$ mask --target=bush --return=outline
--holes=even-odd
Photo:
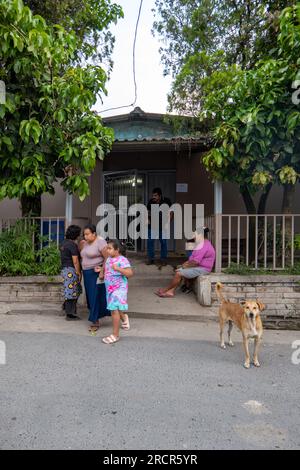
[[[300,234],[296,234],[294,238],[294,246],[295,250],[299,250],[300,248]]]
[[[36,234],[38,228],[33,225],[30,226],[23,221],[18,221],[15,226],[9,229],[5,229],[0,235],[0,275],[25,276],[40,274],[53,275],[59,274],[60,270],[60,256],[59,251],[53,242],[39,249],[36,248],[44,241]]]
[[[288,267],[284,269],[280,269],[276,270],[259,268],[261,269],[256,269],[252,266],[248,266],[242,263],[241,264],[231,263],[230,267],[224,269],[223,272],[226,274],[247,275],[251,274],[256,275],[269,275],[267,274],[278,275],[286,274],[289,275],[300,275],[300,262],[296,262],[293,267]]]
[[[38,255],[40,260],[39,267],[39,273],[41,274],[50,275],[48,276],[59,274],[61,267],[60,254],[57,248],[55,243],[52,243],[38,251]]]

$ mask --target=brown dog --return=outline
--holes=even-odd
[[[258,359],[258,351],[263,331],[263,328],[260,313],[266,307],[259,301],[249,300],[245,301],[240,304],[230,302],[224,298],[222,293],[223,285],[220,283],[216,283],[216,293],[221,302],[219,310],[220,332],[221,347],[224,349],[226,348],[223,335],[224,325],[227,321],[229,323],[228,334],[228,341],[230,346],[234,345],[231,339],[231,333],[233,326],[233,322],[239,328],[242,333],[245,353],[246,356],[244,366],[247,370],[250,366],[250,358],[248,342],[249,338],[254,338],[255,342],[253,362],[256,367],[260,366]]]

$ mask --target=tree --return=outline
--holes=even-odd
[[[276,77],[280,79],[283,86],[280,92],[284,92],[284,86],[291,87],[291,73],[284,78],[280,75],[280,64],[276,61],[285,59],[282,55],[279,59],[278,52],[281,46],[276,47],[280,24],[280,10],[296,2],[287,0],[261,1],[237,0],[226,0],[222,3],[211,0],[156,0],[158,19],[153,28],[166,39],[166,46],[162,50],[162,59],[165,65],[165,72],[173,74],[174,79],[169,99],[169,109],[198,119],[201,114],[204,128],[212,131],[212,143],[218,147],[212,150],[205,160],[207,168],[213,177],[238,182],[248,213],[264,212],[268,195],[273,184],[278,182],[294,181],[294,173],[278,172],[286,166],[283,158],[279,159],[276,166],[272,159],[272,148],[268,147],[276,136],[271,137],[272,130],[267,128],[273,124],[272,119],[268,121],[272,106],[272,94],[277,88]],[[245,126],[246,122],[241,123],[240,117],[247,119],[262,95],[270,104],[269,109],[265,109],[265,127],[263,137],[265,146],[263,151],[257,143],[257,160],[248,160],[249,149],[245,137],[238,134],[241,125]],[[254,117],[244,132],[248,134],[250,127],[258,140],[261,140],[260,132],[263,124]],[[263,191],[257,209],[252,196],[261,187]],[[221,164],[221,154],[225,148],[218,146],[218,142],[223,142],[227,150],[229,157],[223,159],[224,165]],[[270,60],[259,73],[256,63]],[[270,69],[274,75],[272,83],[264,76]],[[232,100],[231,95],[236,95],[234,103],[227,103],[227,99]],[[266,175],[278,170],[276,176],[271,178]],[[226,131],[232,132],[231,139],[227,137]],[[211,163],[214,159],[218,162],[214,168]],[[290,138],[286,135],[282,142],[287,142]],[[262,80],[260,88],[256,80]],[[285,27],[281,18],[281,28]],[[235,164],[239,157],[240,165]],[[260,113],[257,119],[262,120]],[[263,157],[264,165],[260,164]]]
[[[211,75],[210,90],[203,98],[202,118],[210,118],[214,123],[213,146],[204,159],[204,163],[214,179],[234,181],[238,184],[249,212],[257,212],[250,195],[260,188],[265,192],[258,211],[264,212],[265,197],[273,183],[284,185],[284,193],[282,212],[289,214],[292,210],[293,192],[300,175],[300,110],[298,101],[293,98],[292,84],[300,77],[298,52],[300,47],[300,3],[296,6],[284,9],[280,16],[279,33],[272,59],[261,61],[251,70],[243,70],[232,67],[229,73],[230,80],[226,81],[218,71]]]
[[[156,0],[156,19],[153,29],[155,33],[162,37],[164,44],[160,49],[162,61],[165,67],[165,74],[171,74],[174,79],[169,97],[169,111],[177,112],[183,115],[198,116],[201,107],[203,91],[202,86],[202,80],[210,76],[221,67],[226,68],[236,64],[243,69],[251,69],[257,61],[269,57],[277,37],[278,23],[278,15],[283,8],[294,3],[293,0],[225,0],[221,2],[217,0]]]
[[[110,25],[117,22],[119,18],[123,17],[123,13],[121,7],[109,0],[24,0],[24,4],[28,6],[32,10],[33,14],[41,15],[49,24],[58,24],[64,27],[67,32],[74,31],[78,41],[78,47],[75,55],[77,60],[83,60],[101,65],[106,61],[108,72],[112,67],[111,55],[114,42],[114,38],[109,29]]]
[[[258,60],[264,58],[273,47],[273,42],[276,37],[276,30],[278,13],[284,8],[295,3],[293,0],[225,0],[221,2],[217,0],[156,0],[154,13],[156,17],[153,28],[154,34],[161,36],[165,45],[160,49],[166,74],[171,73],[175,78],[190,58],[201,53],[211,55],[220,50],[224,52],[227,65],[238,64],[245,68],[250,68]]]
[[[78,43],[75,33],[65,31],[63,27],[56,25],[49,27],[41,16],[32,14],[31,10],[20,0],[0,0],[0,63],[1,67],[0,78],[5,81],[7,93],[6,103],[0,105],[0,198],[21,198],[23,215],[40,215],[40,197],[45,192],[54,193],[53,185],[57,178],[62,178],[62,185],[66,191],[77,193],[82,201],[89,192],[88,178],[95,166],[97,159],[102,159],[113,143],[113,131],[102,125],[101,119],[90,109],[95,103],[98,94],[105,93],[106,76],[101,67],[89,65],[83,68],[69,65],[76,55]]]

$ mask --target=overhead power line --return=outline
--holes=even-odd
[[[143,2],[143,0],[141,0],[140,3],[138,15],[136,23],[134,39],[132,56],[133,60],[132,64],[133,66],[133,71],[134,91],[134,101],[130,104],[122,106],[115,107],[109,108],[102,110],[99,111],[99,113],[103,113],[109,111],[132,107],[136,104],[137,98],[137,92],[136,71],[136,58],[135,54],[136,48],[137,35],[138,29],[141,13]]]

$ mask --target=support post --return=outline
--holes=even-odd
[[[214,184],[214,204],[215,226],[215,246],[216,254],[215,269],[216,273],[220,273],[222,269],[222,182],[217,180]]]
[[[70,225],[71,225],[73,217],[73,195],[67,192],[66,194],[65,211],[66,224],[66,228]]]

